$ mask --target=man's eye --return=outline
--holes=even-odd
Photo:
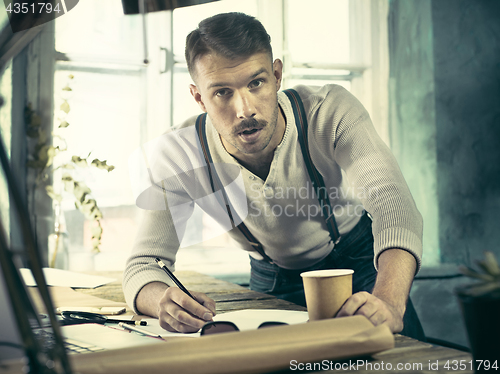
[[[263,80],[261,79],[257,79],[253,81],[249,84],[250,89],[251,88],[255,88],[259,87],[263,84]]]
[[[215,92],[215,94],[216,96],[221,97],[226,96],[230,94],[230,91],[226,89],[222,89]]]

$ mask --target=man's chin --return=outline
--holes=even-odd
[[[238,149],[240,153],[247,154],[247,155],[254,154],[264,151],[267,146],[270,142],[264,143],[266,142],[259,141],[252,144],[246,143],[241,143],[241,141],[238,145]]]

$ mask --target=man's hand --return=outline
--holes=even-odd
[[[367,292],[358,292],[350,297],[339,311],[337,317],[357,315],[362,315],[367,318],[376,326],[386,323],[392,332],[395,333],[401,332],[403,328],[403,319],[404,311],[402,314],[396,310],[393,306],[379,298]]]
[[[395,248],[391,248],[381,253],[378,258],[378,273],[375,285],[371,294],[367,292],[359,292],[351,296],[339,311],[336,317],[358,315],[365,315],[376,326],[386,322],[393,333],[401,332],[403,328],[403,317],[406,310],[406,305],[410,289],[415,273],[417,264],[415,258],[407,251]]]
[[[186,333],[198,331],[206,322],[211,321],[216,312],[215,305],[215,301],[204,294],[199,292],[189,291],[195,297],[198,302],[195,301],[185,293],[177,287],[168,287],[165,291],[158,304],[158,316],[160,326],[166,330]]]
[[[215,301],[204,294],[199,292],[189,291],[198,302],[194,300],[177,287],[170,287],[166,284],[161,282],[152,282],[145,285],[138,294],[136,301],[136,307],[141,314],[147,315],[158,318],[160,326],[168,331],[189,332],[194,332],[199,330],[207,321],[211,321],[213,316],[216,314]]]

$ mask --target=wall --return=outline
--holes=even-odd
[[[432,14],[434,33],[434,61],[436,104],[439,207],[441,256],[442,262],[468,262],[470,258],[480,258],[485,249],[495,249],[500,255],[500,218],[498,214],[500,206],[500,39],[500,2],[496,0],[469,1],[465,0],[433,1]]]
[[[412,297],[428,335],[464,345],[468,344],[453,290],[456,286],[465,282],[464,278],[455,278],[457,264],[473,265],[486,249],[494,251],[500,260],[500,236],[498,212],[500,205],[500,2],[493,0],[429,0],[415,1],[393,0],[390,4],[389,24],[390,72],[390,115],[391,145],[409,184],[417,204],[424,217],[424,260],[424,264],[434,266],[421,271],[412,288]]]
[[[439,261],[439,230],[437,184],[436,125],[434,86],[434,59],[432,41],[431,0],[413,1],[391,1],[389,13],[389,55],[390,61],[389,92],[389,122],[391,147],[401,167],[417,205],[424,218],[424,240],[427,254],[423,257],[424,265],[436,265]]]

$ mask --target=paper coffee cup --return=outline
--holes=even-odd
[[[345,302],[352,294],[352,275],[354,271],[350,269],[331,269],[327,270],[318,270],[301,273],[303,281],[307,307],[309,318],[310,321],[333,318],[337,313]]]

